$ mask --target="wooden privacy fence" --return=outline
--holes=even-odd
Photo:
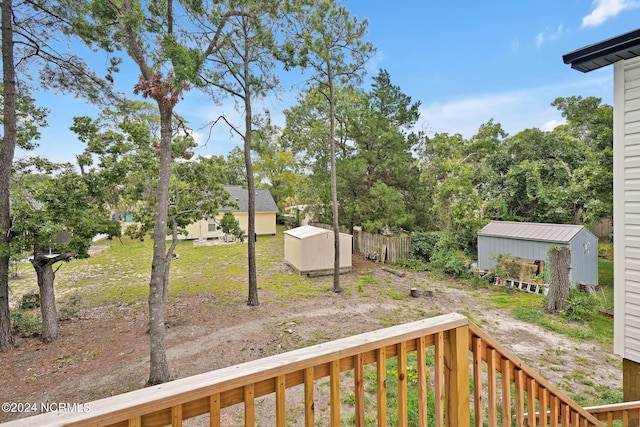
[[[609,241],[610,238],[613,232],[613,225],[610,219],[606,218],[593,223],[591,228],[594,235],[595,235],[602,241]]]
[[[354,232],[354,252],[359,253],[368,258],[379,262],[391,264],[398,264],[409,258],[411,250],[411,236],[404,237],[388,236],[378,234],[374,234],[355,229]]]
[[[592,408],[597,417],[578,405],[460,314],[453,313],[320,344],[89,403],[86,412],[49,413],[8,423],[7,426],[159,426],[182,426],[185,420],[194,418],[198,426],[273,425],[278,427],[288,425],[311,427],[317,425],[379,425],[456,427],[463,426],[509,427],[513,426],[603,426],[599,420],[622,420],[625,427],[636,414],[638,405],[612,408]]]

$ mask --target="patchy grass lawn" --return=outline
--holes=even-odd
[[[339,295],[331,293],[332,277],[300,277],[283,263],[283,228],[279,227],[276,235],[257,239],[258,275],[260,307],[248,308],[245,303],[247,292],[247,250],[244,244],[194,246],[193,242],[180,242],[176,250],[178,258],[172,261],[167,319],[171,364],[178,376],[186,376],[312,344],[454,311],[464,314],[508,348],[521,349],[516,354],[546,377],[586,405],[610,403],[621,397],[617,383],[619,358],[611,354],[612,320],[596,314],[585,322],[572,322],[544,312],[544,297],[497,287],[480,280],[454,280],[444,275],[406,270],[406,277],[400,278],[382,271],[378,265],[354,257],[354,271],[340,278],[345,292]],[[55,390],[60,399],[83,401],[129,391],[142,386],[148,361],[146,306],[152,249],[151,240],[141,242],[124,239],[100,243],[105,249],[90,258],[63,264],[58,271],[55,284],[59,310],[68,321],[61,322],[62,338],[46,346],[33,339],[21,341],[21,349],[0,364],[29,366],[34,372],[26,383],[22,373],[7,368],[6,379],[8,397],[20,401]],[[20,265],[19,278],[10,281],[12,299],[17,300],[23,294],[37,289],[35,274],[29,262]],[[607,270],[608,259],[601,259],[601,288],[613,283],[611,270]],[[74,360],[74,369],[62,371],[56,368],[59,360]],[[411,287],[430,292],[431,296],[409,297]],[[552,345],[549,336],[556,337]]]
[[[123,238],[121,240],[105,241],[98,243],[109,248],[87,259],[64,263],[56,275],[55,288],[61,305],[70,294],[81,293],[84,305],[99,306],[121,303],[130,304],[147,300],[152,250],[152,239],[141,242]],[[214,294],[219,303],[232,304],[237,302],[247,285],[247,246],[243,244],[223,244],[207,246],[196,246],[190,241],[180,241],[174,252],[179,256],[171,262],[169,298],[199,294],[203,295]],[[316,285],[318,281],[305,276],[282,274],[283,246],[283,228],[279,227],[276,236],[260,236],[256,243],[256,254],[259,261],[261,300],[266,302],[294,297],[310,298],[329,291],[329,287]],[[30,263],[22,263],[19,269],[19,277],[10,283],[12,297],[16,299],[23,294],[37,290],[36,278]]]

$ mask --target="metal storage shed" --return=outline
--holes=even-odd
[[[598,284],[598,238],[583,226],[577,225],[548,224],[515,222],[492,221],[483,228],[478,234],[478,268],[482,270],[490,270],[495,267],[498,255],[505,254],[520,258],[547,261],[547,252],[552,246],[561,247],[569,247],[571,251],[571,263],[570,280],[574,287],[581,282],[594,285]]]
[[[332,230],[306,225],[285,231],[284,236],[284,256],[285,262],[289,264],[301,274],[318,273],[332,273],[334,265],[334,238]],[[340,272],[345,273],[350,271],[352,266],[352,236],[344,233],[340,233]]]

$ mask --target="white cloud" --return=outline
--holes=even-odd
[[[626,0],[594,0],[592,4],[595,6],[591,13],[582,19],[582,28],[592,27],[596,27],[600,25],[610,18],[614,17],[624,10],[640,7],[640,3],[636,1]]]
[[[560,24],[556,29],[547,28],[543,31],[537,34],[535,40],[535,44],[537,48],[540,48],[544,43],[558,39],[567,33],[572,31],[569,29],[565,29],[563,24]]]
[[[365,68],[368,74],[377,75],[380,68],[380,63],[384,62],[384,53],[380,48],[369,60],[365,65]]]
[[[425,106],[420,110],[421,118],[415,129],[436,133],[462,134],[464,138],[469,138],[476,134],[480,126],[492,119],[496,123],[500,123],[505,131],[512,135],[529,128],[538,128],[545,131],[551,130],[564,122],[559,111],[549,105],[557,96],[570,96],[579,93],[586,93],[603,98],[603,102],[610,103],[603,94],[611,91],[612,82],[610,76],[584,79],[570,84],[530,88],[523,90],[500,93],[475,95],[441,103],[434,103]]]
[[[543,131],[551,131],[557,127],[566,123],[565,121],[551,120],[538,127]]]

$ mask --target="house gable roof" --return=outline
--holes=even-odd
[[[234,201],[239,205],[239,209],[232,207],[225,207],[220,209],[221,212],[248,212],[248,190],[243,188],[240,186],[225,186],[224,189],[230,193],[229,201]],[[273,198],[268,189],[256,189],[255,210],[257,212],[278,212],[278,208]]]
[[[562,56],[565,64],[570,64],[572,68],[585,73],[591,71],[610,65],[621,60],[631,59],[640,55],[640,29],[635,30],[579,49]]]
[[[499,221],[492,221],[483,228],[478,234],[480,236],[500,237],[521,240],[531,240],[558,243],[568,243],[586,227],[579,225],[553,224]]]

